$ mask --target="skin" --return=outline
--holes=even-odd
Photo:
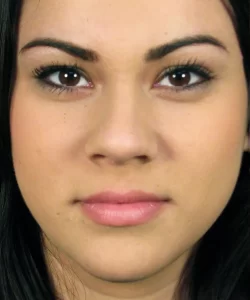
[[[44,235],[46,256],[57,289],[63,300],[82,299],[121,299],[171,299],[182,269],[192,249],[217,219],[227,204],[234,189],[238,176],[243,152],[248,150],[248,141],[246,132],[247,110],[247,91],[240,50],[231,20],[225,8],[220,1],[180,0],[129,1],[93,0],[26,0],[22,11],[18,48],[18,60],[17,79],[11,105],[11,133],[13,162],[18,183],[25,202],[42,229]],[[126,191],[135,189],[153,193],[159,196],[170,196],[172,200],[169,206],[148,223],[138,226],[116,228],[97,225],[84,215],[74,201],[105,190]],[[33,76],[34,69],[51,63],[76,64],[91,78],[92,87],[75,90],[71,93],[54,91],[41,85]],[[154,85],[164,69],[190,60],[197,62],[212,70],[216,78],[192,89],[176,91],[163,80],[161,88]],[[145,62],[144,56],[149,49],[180,38],[199,34],[208,34],[220,40],[227,50],[208,44],[184,47],[157,61]],[[36,38],[57,38],[98,52],[99,62],[86,62],[51,47],[36,47],[20,52],[25,45]]]

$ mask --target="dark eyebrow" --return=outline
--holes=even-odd
[[[145,56],[145,60],[148,62],[157,60],[161,59],[167,55],[181,48],[194,45],[209,44],[215,46],[228,52],[227,48],[217,39],[209,35],[198,35],[194,36],[186,37],[181,39],[177,39],[169,43],[150,49]],[[28,43],[21,49],[19,53],[22,53],[29,49],[37,47],[50,47],[58,49],[63,51],[70,55],[81,59],[86,61],[93,62],[98,62],[99,58],[96,52],[92,50],[83,48],[72,43],[56,39],[48,38],[44,38],[42,39],[36,39]]]
[[[19,53],[22,53],[29,49],[36,47],[42,47],[40,46],[46,47],[50,47],[58,49],[63,51],[70,55],[81,59],[87,61],[91,62],[95,62],[98,61],[98,55],[94,51],[77,46],[72,43],[59,40],[57,39],[46,38],[42,39],[36,39],[28,43],[21,49]]]
[[[144,59],[148,62],[157,60],[161,59],[167,55],[183,47],[191,46],[192,45],[196,45],[207,44],[212,45],[224,50],[224,51],[229,52],[224,44],[214,37],[209,35],[198,35],[194,36],[186,37],[184,38],[175,40],[170,43],[165,44],[149,50]]]

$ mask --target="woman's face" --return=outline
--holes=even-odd
[[[155,276],[160,273],[173,278],[178,274],[189,252],[220,215],[227,204],[234,189],[239,172],[243,152],[246,148],[247,92],[241,53],[231,20],[221,1],[179,0],[130,1],[94,0],[46,0],[40,1],[26,0],[22,11],[18,50],[18,70],[11,110],[11,131],[13,160],[18,183],[25,202],[51,244],[56,247],[64,258],[70,260],[82,277],[116,281],[132,281]],[[92,195],[108,191],[122,194],[133,191],[142,191],[168,200],[155,215],[137,224],[108,224],[99,223],[83,210],[81,201]]]

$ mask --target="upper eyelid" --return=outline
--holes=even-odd
[[[72,64],[67,65],[63,64],[52,64],[50,65],[44,65],[37,68],[33,71],[33,74],[37,76],[38,76],[39,73],[41,75],[38,77],[43,77],[42,75],[46,74],[44,73],[50,73],[46,76],[48,76],[59,71],[65,69],[78,71],[77,72],[84,77],[87,81],[91,81],[90,77],[86,72],[86,71],[77,65],[76,64],[72,65]]]
[[[59,71],[63,69],[74,70],[80,72],[84,74],[87,72],[77,65],[73,65],[69,64],[70,65],[60,64],[52,64],[50,65],[43,65],[35,69],[36,70],[40,70],[42,72],[54,72]]]
[[[70,64],[53,63],[51,64],[46,65],[42,65],[39,67],[34,69],[37,70],[46,72],[55,69],[54,72],[58,70],[63,69],[75,70],[79,72],[88,77],[86,70],[85,70],[77,64]],[[190,68],[188,69],[194,68],[192,69],[198,68],[201,70],[206,70],[211,71],[201,63],[194,61],[188,61],[186,62],[173,64],[167,67],[163,67],[163,70],[159,73],[162,74],[168,71],[170,72],[179,69]]]
[[[176,71],[181,70],[188,70],[191,72],[195,73],[195,72],[202,76],[203,75],[211,76],[215,76],[215,75],[212,71],[212,70],[198,63],[193,64],[188,63],[186,64],[179,64],[168,67],[164,69],[163,70],[157,77],[156,80],[158,80],[167,76]]]

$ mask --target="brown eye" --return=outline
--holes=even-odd
[[[177,70],[166,71],[157,82],[154,86],[155,87],[159,87],[178,88],[182,88],[194,86],[202,83],[212,78],[211,77],[206,71],[200,69],[196,69],[188,67],[184,67],[184,68],[175,69]]]
[[[176,73],[169,75],[169,81],[172,86],[176,86],[178,87],[185,86],[189,85],[192,78],[192,76],[190,72],[181,71],[177,71]]]
[[[60,78],[58,78],[61,84],[65,86],[74,86],[78,85],[81,79],[81,75],[74,71],[60,71],[58,77]]]
[[[84,77],[84,75],[79,72],[75,70],[68,69],[63,69],[52,73],[46,77],[46,81],[51,84],[53,85],[67,87],[90,87],[92,86],[90,82]]]

